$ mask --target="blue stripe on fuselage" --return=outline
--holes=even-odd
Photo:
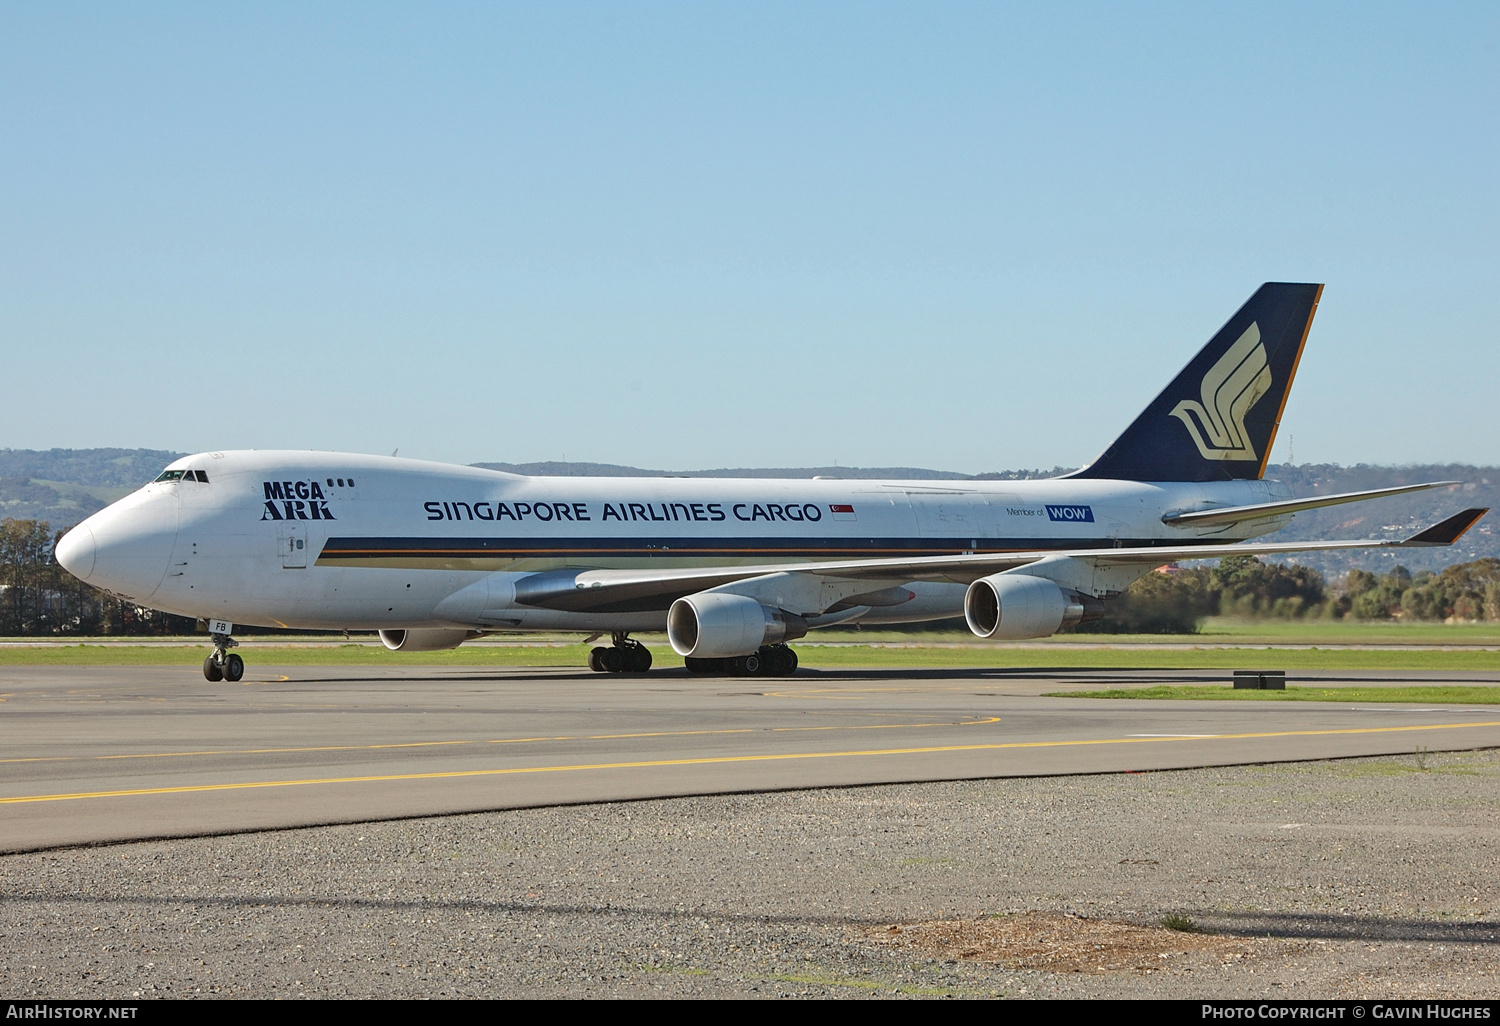
[[[329,538],[318,558],[352,560],[400,557],[507,557],[518,558],[596,556],[605,558],[669,555],[676,557],[722,558],[765,555],[786,558],[909,556],[1064,549],[1100,549],[1192,544],[1186,539],[1043,538],[973,539],[930,538],[659,538],[492,538],[369,537],[363,538]],[[1215,544],[1215,539],[1203,539],[1203,544]]]

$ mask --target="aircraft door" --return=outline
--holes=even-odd
[[[920,536],[924,538],[952,538],[960,549],[968,550],[980,547],[982,539],[993,538],[996,534],[994,511],[984,496],[970,492],[933,490],[908,490],[906,494],[915,518]]]
[[[278,545],[283,569],[305,569],[307,565],[309,540],[307,529],[296,523],[285,523],[278,526]]]

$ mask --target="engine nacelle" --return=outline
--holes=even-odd
[[[1095,605],[1102,613],[1102,603],[1065,591],[1054,582],[1044,578],[1018,574],[997,574],[972,582],[966,593],[964,603],[965,618],[972,632],[982,638],[1018,640],[1051,636],[1062,626],[1080,622]]]
[[[753,653],[763,646],[802,637],[807,631],[806,621],[794,614],[768,607],[748,596],[725,593],[705,592],[678,599],[669,610],[667,624],[668,637],[674,651],[683,657],[704,658],[729,658]]]
[[[430,628],[422,629],[380,630],[378,635],[387,649],[406,652],[436,651],[454,649],[467,640],[480,636],[481,632],[458,628]]]

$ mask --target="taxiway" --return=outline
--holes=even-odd
[[[675,670],[631,678],[576,671],[411,668],[255,667],[240,684],[207,684],[189,669],[160,667],[12,667],[0,671],[0,851],[14,852],[91,843],[200,835],[579,803],[905,782],[1137,771],[1480,748],[1500,745],[1500,707],[1325,703],[1131,702],[1042,697],[1043,692],[1228,680],[1224,672],[988,670],[803,672],[792,678],[697,678]],[[1322,684],[1500,683],[1497,673],[1358,673],[1301,673]]]

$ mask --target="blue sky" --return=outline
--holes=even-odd
[[[1336,463],[1500,462],[1493,404],[1500,379],[1499,8],[1492,4],[526,4],[0,4],[0,447],[337,448],[454,461],[590,460],[677,469],[778,465],[914,465],[966,471],[1081,464],[1099,453],[1262,280],[1328,283],[1273,459]]]

